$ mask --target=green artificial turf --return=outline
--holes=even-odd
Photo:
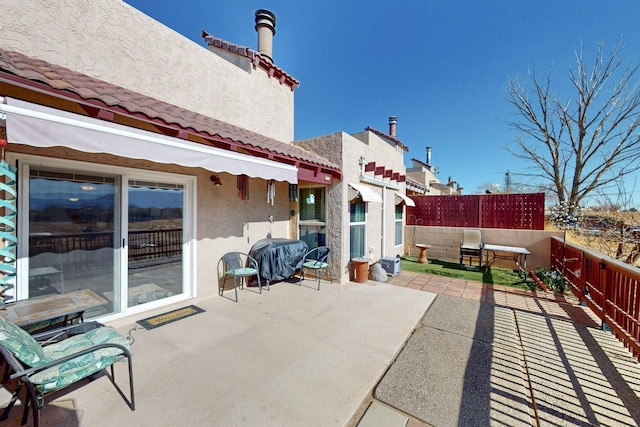
[[[406,256],[401,259],[400,266],[401,270],[406,271],[421,273],[478,281],[491,284],[514,287],[524,289],[535,289],[536,285],[531,279],[523,280],[516,271],[500,268],[480,268],[476,265],[470,266],[467,264],[461,265],[458,263],[443,261],[436,259],[429,259],[429,264],[421,264],[417,263],[417,257]]]

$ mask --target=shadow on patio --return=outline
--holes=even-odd
[[[391,279],[398,285],[439,293],[423,320],[375,390],[375,399],[406,415],[412,426],[433,425],[437,426],[516,425],[618,425],[631,426],[640,425],[640,364],[610,333],[601,331],[587,308],[565,301],[562,296],[540,294],[450,279],[436,277],[416,276]]]

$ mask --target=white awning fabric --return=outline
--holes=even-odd
[[[396,196],[402,200],[405,204],[406,206],[415,207],[415,202],[410,198],[402,193],[396,192]]]
[[[213,172],[225,172],[235,175],[244,175],[267,180],[286,181],[293,184],[297,183],[297,167],[209,146],[168,136],[63,111],[11,98],[5,96],[3,104],[0,97],[0,115],[5,112],[7,138],[9,142],[39,147],[63,146],[90,153],[107,153],[128,158],[149,160],[159,163],[203,168]]]
[[[371,202],[382,203],[383,201],[381,197],[375,192],[367,186],[361,184],[349,183],[348,185],[358,192],[362,198],[366,202]]]

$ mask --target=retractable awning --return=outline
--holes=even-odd
[[[352,183],[347,184],[355,190],[355,191],[359,193],[362,198],[364,202],[371,202],[382,203],[383,201],[381,197],[374,191],[365,185]]]
[[[7,138],[9,142],[39,147],[63,146],[90,153],[106,153],[128,158],[149,160],[159,163],[203,168],[213,172],[225,172],[235,175],[243,175],[268,180],[285,181],[296,184],[298,171],[296,167],[264,159],[200,144],[193,142],[51,108],[4,96],[4,103],[0,103],[0,113],[5,113]]]
[[[406,206],[415,207],[415,202],[410,198],[402,193],[396,192],[396,196],[402,200],[405,204]]]

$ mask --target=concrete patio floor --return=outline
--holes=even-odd
[[[596,317],[573,299],[554,294],[537,293],[408,272],[391,278],[387,284],[374,282],[333,285],[323,282],[320,292],[313,289],[314,281],[276,284],[259,296],[253,289],[240,291],[238,303],[219,297],[192,300],[112,324],[133,337],[134,365],[137,410],[131,412],[107,379],[101,379],[64,397],[43,411],[43,426],[271,426],[294,425],[306,426],[395,427],[513,425],[611,425],[632,426],[640,424],[640,365],[611,334],[601,331]],[[191,304],[207,311],[153,330],[134,329],[136,320]],[[125,365],[120,365],[115,377],[126,391]],[[15,408],[8,426],[18,425],[21,408]]]
[[[194,300],[113,323],[124,335],[130,333],[135,340],[132,346],[136,401],[136,410],[131,412],[107,378],[102,378],[60,399],[42,412],[42,426],[284,426],[343,426],[351,420],[420,321],[436,295],[376,282],[340,285],[323,283],[320,291],[314,290],[315,281],[309,280],[300,285],[284,282],[275,284],[261,295],[253,288],[239,290],[239,303],[220,296]],[[206,311],[152,330],[136,329],[134,321],[190,304]],[[116,380],[127,394],[125,363],[116,366]],[[18,425],[22,407],[15,407],[8,425]],[[10,398],[5,391],[0,404]]]
[[[640,426],[640,364],[610,333],[600,330],[600,322],[588,308],[580,306],[575,298],[551,293],[533,292],[435,276],[408,273],[390,279],[395,285],[439,293],[421,323],[375,389],[368,408],[357,427],[383,426],[387,427],[458,426],[568,426],[580,425]]]

